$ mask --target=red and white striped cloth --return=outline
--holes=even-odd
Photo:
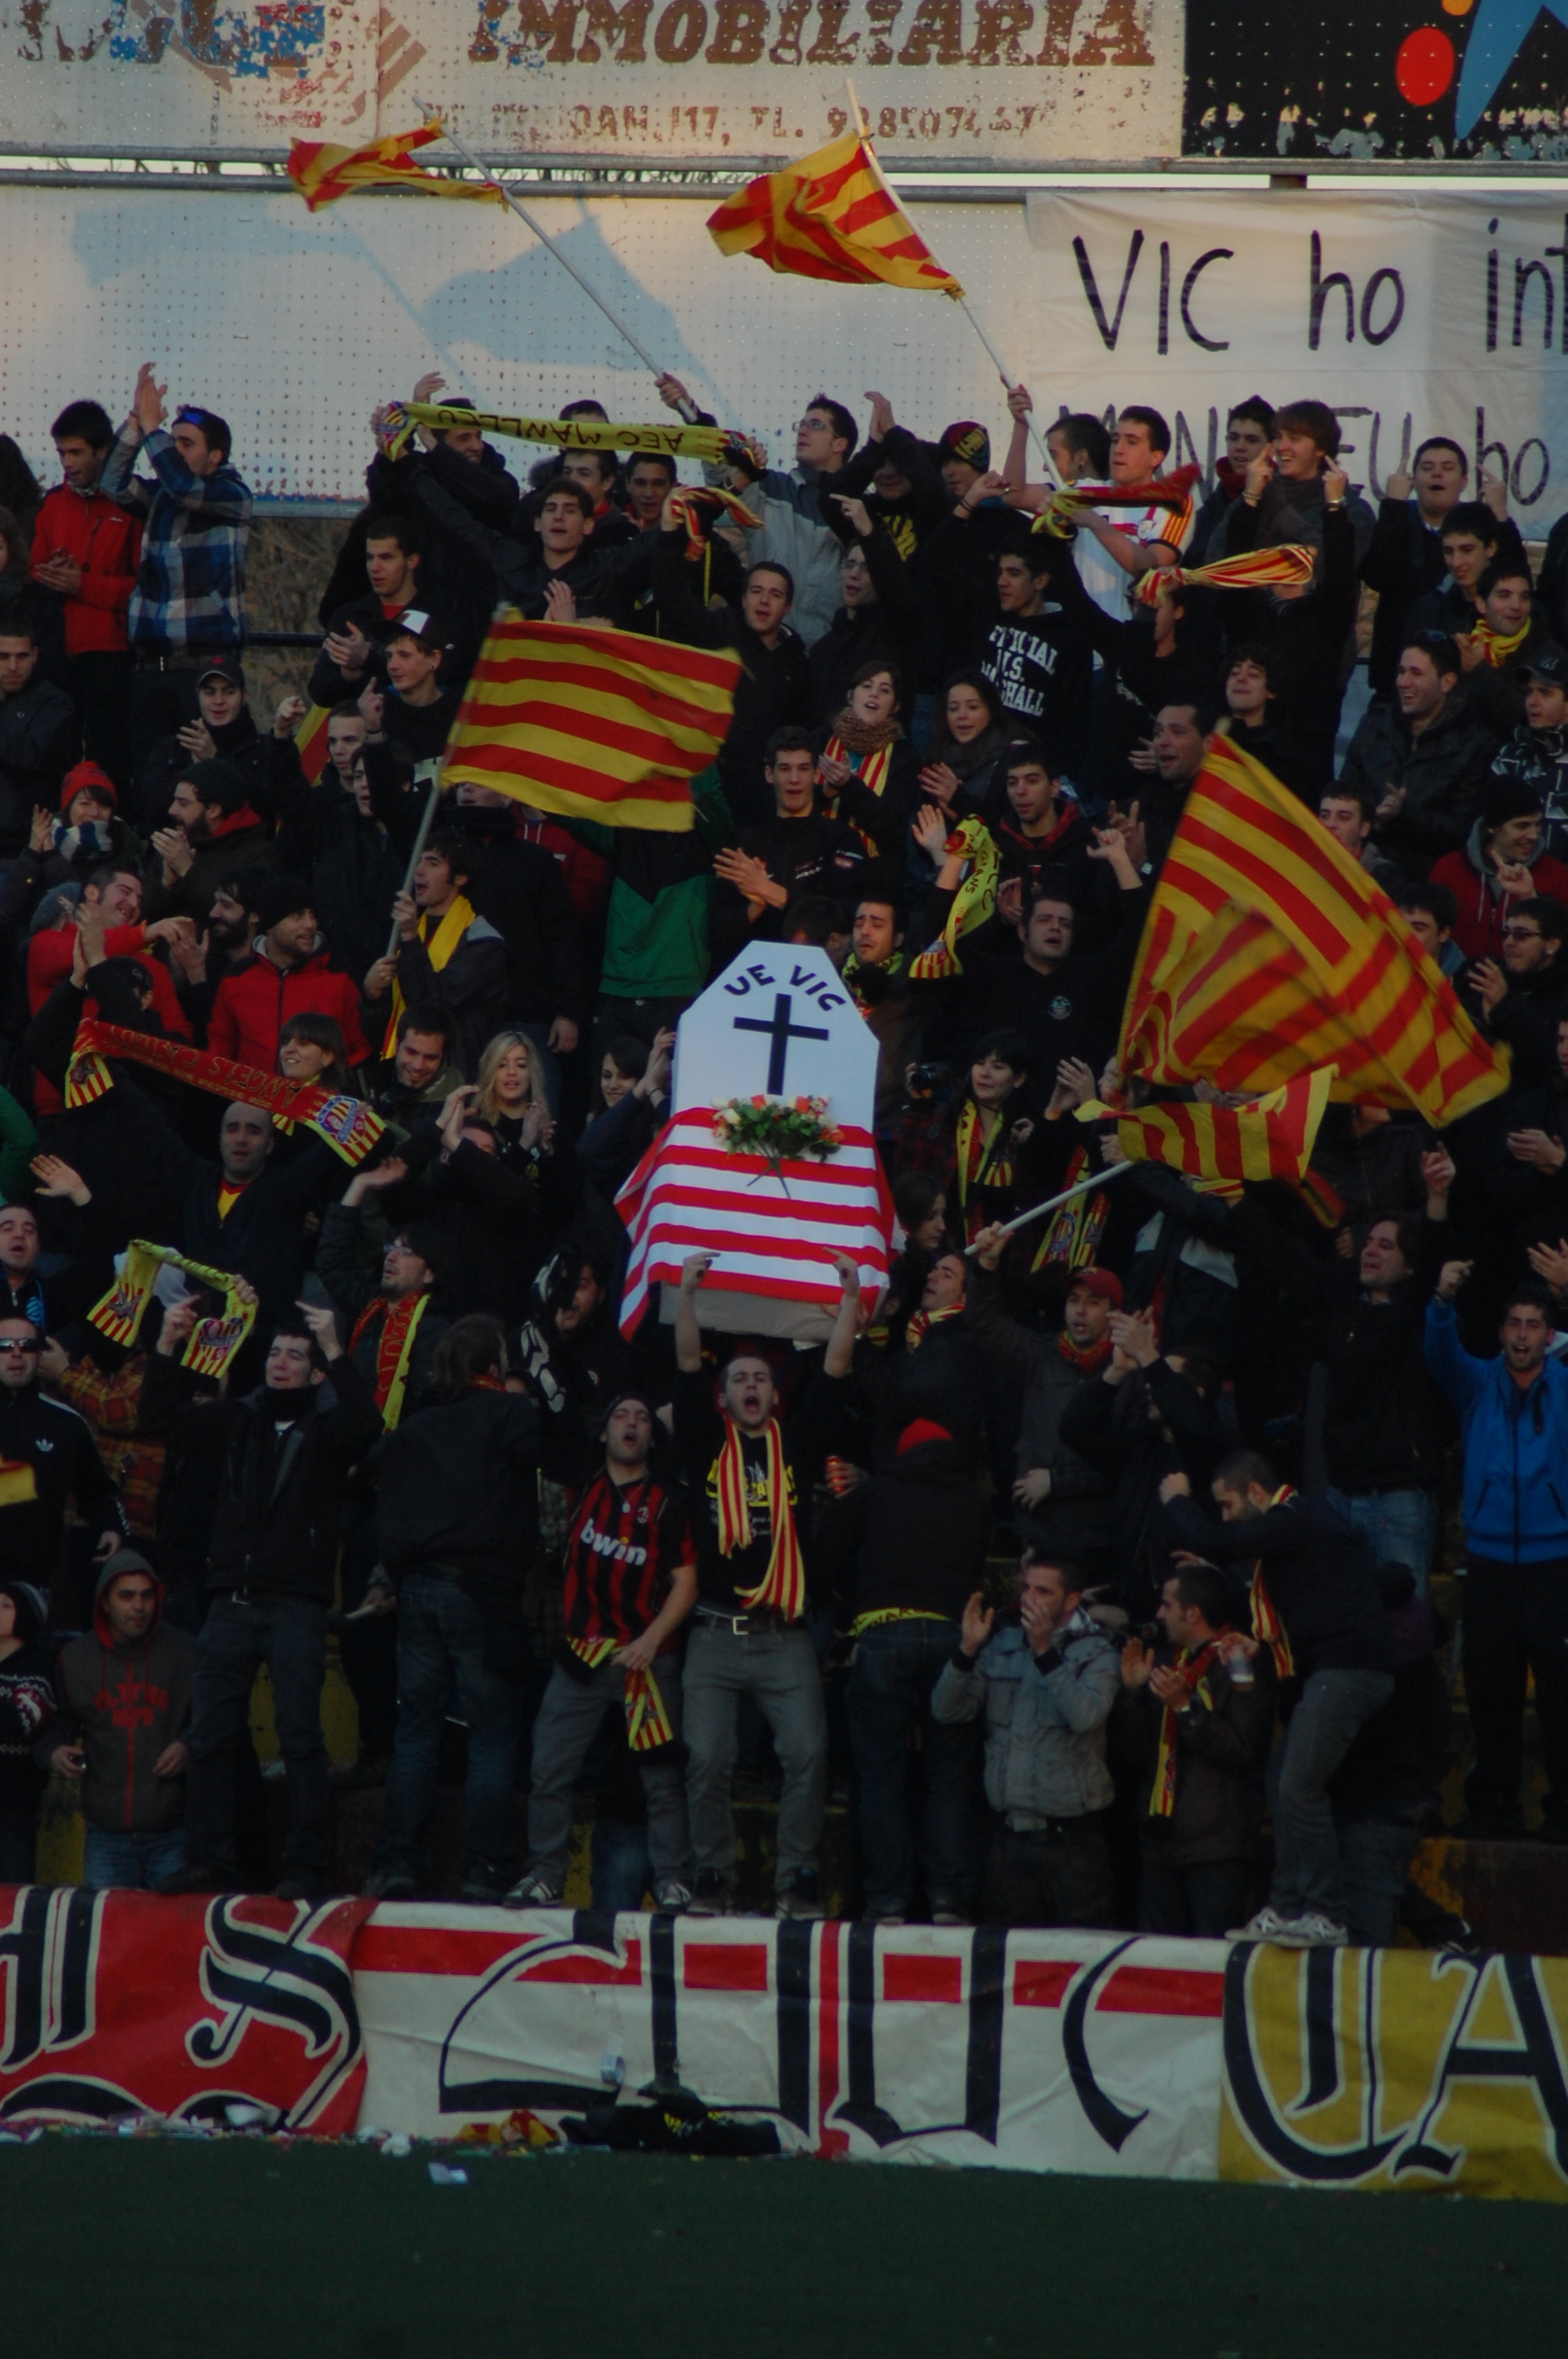
[[[662,1279],[678,1284],[686,1257],[699,1250],[719,1256],[705,1288],[831,1306],[841,1290],[830,1257],[838,1252],[854,1256],[868,1296],[881,1291],[888,1280],[894,1222],[892,1200],[871,1135],[863,1128],[839,1125],[842,1146],[829,1159],[783,1160],[776,1174],[762,1155],[732,1152],[716,1139],[711,1108],[688,1108],[667,1124],[618,1194],[616,1207],[631,1235],[631,1251],[622,1295],[622,1331],[631,1335],[643,1315],[652,1288]]]

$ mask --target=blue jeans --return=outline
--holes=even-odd
[[[500,1875],[511,1854],[512,1791],[521,1711],[519,1685],[491,1669],[484,1658],[484,1622],[479,1606],[455,1579],[412,1573],[398,1582],[398,1718],[382,1826],[373,1867],[408,1869],[433,1804],[443,1727],[455,1682],[469,1730],[463,1828],[465,1864]]]
[[[88,1823],[85,1833],[83,1886],[91,1891],[114,1888],[151,1889],[163,1878],[185,1867],[188,1856],[187,1834],[183,1826],[155,1834],[108,1831]]]
[[[1377,1563],[1398,1562],[1408,1566],[1415,1575],[1419,1593],[1425,1596],[1437,1528],[1437,1502],[1435,1493],[1423,1488],[1399,1489],[1363,1495],[1347,1495],[1331,1487],[1326,1491],[1327,1503],[1350,1524],[1371,1551]]]
[[[1270,1902],[1281,1917],[1295,1919],[1311,1910],[1344,1925],[1346,1910],[1340,1852],[1326,1787],[1361,1728],[1394,1692],[1391,1672],[1341,1669],[1312,1672],[1270,1767],[1276,1858]]]
[[[958,1638],[958,1626],[950,1621],[908,1621],[873,1626],[859,1639],[845,1697],[851,1748],[858,1777],[864,1913],[871,1916],[904,1913],[914,1887],[914,1843],[907,1796],[910,1732],[919,1726],[925,1789],[919,1850],[927,1906],[968,1912],[972,1906],[973,1850],[968,1791],[977,1731],[972,1724],[939,1724],[930,1715],[931,1692]]]
[[[198,1637],[192,1697],[186,1829],[190,1860],[228,1875],[235,1875],[235,1779],[240,1746],[249,1744],[248,1710],[256,1670],[265,1663],[273,1684],[276,1733],[287,1778],[291,1821],[282,1854],[283,1876],[319,1882],[326,1875],[329,1762],[319,1716],[326,1660],[327,1607],[311,1599],[260,1591],[246,1598],[226,1593],[216,1596]]]

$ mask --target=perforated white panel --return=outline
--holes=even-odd
[[[504,412],[551,412],[571,397],[596,396],[617,419],[665,418],[646,373],[564,271],[510,213],[399,198],[352,198],[313,218],[291,191],[60,189],[0,186],[0,427],[13,432],[44,481],[56,479],[48,425],[68,397],[99,397],[117,419],[125,413],[139,362],[153,359],[173,398],[201,401],[230,419],[239,467],[258,495],[299,499],[361,497],[372,408],[438,366],[452,394]],[[532,198],[531,205],[643,341],[723,421],[760,431],[780,464],[793,462],[793,420],[819,390],[847,401],[865,424],[867,388],[887,392],[901,420],[933,437],[954,418],[986,421],[1000,456],[1010,427],[999,378],[961,311],[942,295],[838,287],[773,275],[749,257],[722,258],[705,229],[708,200]],[[1041,270],[1020,207],[931,202],[914,208],[924,235],[964,284],[1009,364],[1031,380],[1042,417],[1074,391],[1053,381],[1029,331],[1030,287]]]

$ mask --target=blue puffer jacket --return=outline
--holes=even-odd
[[[1433,1299],[1426,1312],[1425,1353],[1429,1368],[1461,1416],[1465,1451],[1463,1510],[1469,1547],[1479,1555],[1509,1563],[1533,1563],[1568,1556],[1568,1367],[1549,1359],[1528,1388],[1516,1385],[1502,1358],[1478,1360],[1459,1346],[1454,1308]]]

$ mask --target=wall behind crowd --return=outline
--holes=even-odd
[[[963,284],[1010,365],[1033,388],[1041,415],[1154,399],[1176,427],[1175,463],[1193,459],[1211,472],[1228,405],[1249,391],[1280,401],[1310,390],[1343,411],[1348,473],[1373,498],[1424,434],[1446,432],[1509,483],[1513,511],[1534,538],[1562,512],[1568,483],[1568,290],[1561,279],[1562,201],[1550,193],[1175,190],[1162,186],[994,202],[921,201],[921,231]],[[557,264],[509,213],[399,197],[357,197],[311,217],[289,188],[137,182],[102,188],[0,187],[6,252],[29,255],[29,270],[0,276],[0,410],[45,481],[53,472],[45,430],[66,391],[93,390],[114,409],[147,352],[157,352],[174,395],[208,401],[231,420],[243,476],[263,500],[358,502],[373,405],[438,367],[449,394],[502,411],[547,413],[589,392],[628,421],[662,416],[645,373]],[[1003,441],[1002,392],[980,342],[946,299],[784,277],[718,254],[705,228],[712,192],[696,196],[531,200],[546,229],[644,342],[721,420],[756,430],[788,465],[795,417],[818,385],[856,406],[875,386],[919,429],[973,416]]]

